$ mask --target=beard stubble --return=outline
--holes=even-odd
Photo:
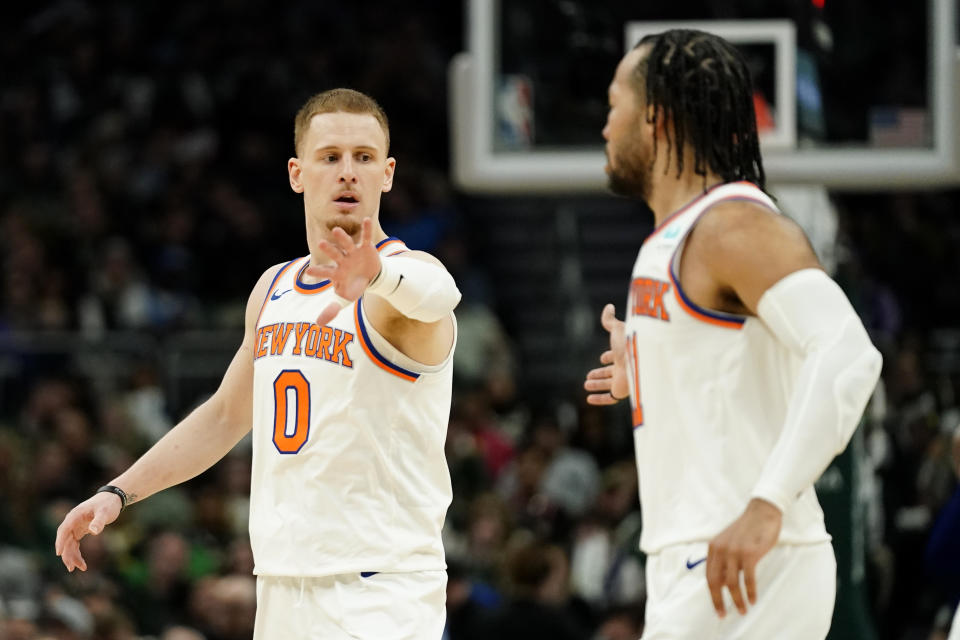
[[[328,231],[333,231],[333,229],[338,228],[342,229],[346,234],[356,241],[359,237],[361,229],[361,223],[349,217],[344,216],[340,218],[326,221],[326,224]]]

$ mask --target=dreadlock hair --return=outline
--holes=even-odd
[[[636,46],[652,45],[650,53],[637,65],[632,74],[634,89],[651,109],[647,110],[648,122],[655,124],[661,117],[672,123],[672,134],[667,127],[668,167],[671,152],[676,152],[678,176],[683,172],[684,146],[689,143],[694,152],[694,172],[706,179],[707,167],[726,181],[748,180],[764,190],[765,176],[760,153],[753,99],[753,85],[747,64],[740,52],[728,42],[718,36],[698,30],[674,29],[644,37]]]

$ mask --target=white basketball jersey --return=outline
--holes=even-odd
[[[778,211],[771,199],[752,183],[740,182],[716,186],[667,218],[644,242],[634,265],[626,312],[627,365],[643,521],[641,548],[651,554],[673,544],[710,540],[735,520],[745,508],[765,462],[782,429],[801,362],[778,341],[760,319],[701,308],[687,298],[679,283],[679,265],[686,236],[704,211],[721,201],[748,200]],[[781,543],[807,543],[829,540],[814,489],[810,486],[784,514]]]
[[[291,261],[276,275],[261,309],[254,357],[253,442],[250,531],[256,575],[319,576],[372,571],[396,572],[446,569],[440,531],[453,494],[444,449],[451,400],[453,348],[442,365],[420,365],[393,348],[371,325],[364,314],[363,298],[345,308],[325,327],[314,324],[318,313],[334,299],[330,281],[304,285],[302,277],[310,256]],[[393,237],[376,245],[382,255],[401,253],[406,247]]]

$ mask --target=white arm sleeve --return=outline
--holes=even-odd
[[[365,291],[382,297],[401,313],[409,318],[427,323],[441,320],[454,309],[461,299],[461,295],[452,276],[443,267],[433,263],[402,255],[381,257],[381,271]]]
[[[788,275],[765,292],[758,303],[758,316],[785,346],[804,359],[787,410],[786,419],[779,437],[762,470],[751,496],[768,500],[783,511],[820,476],[835,456],[843,451],[859,422],[867,402],[878,380],[882,363],[881,355],[871,342],[859,318],[841,289],[832,279],[819,269],[804,269]]]

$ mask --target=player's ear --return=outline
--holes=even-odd
[[[386,163],[383,183],[382,186],[382,192],[389,192],[392,188],[396,165],[396,161],[395,158],[389,157]]]
[[[288,160],[288,174],[290,186],[295,193],[303,193],[304,190],[301,179],[301,172],[302,170],[299,158],[293,157]]]

